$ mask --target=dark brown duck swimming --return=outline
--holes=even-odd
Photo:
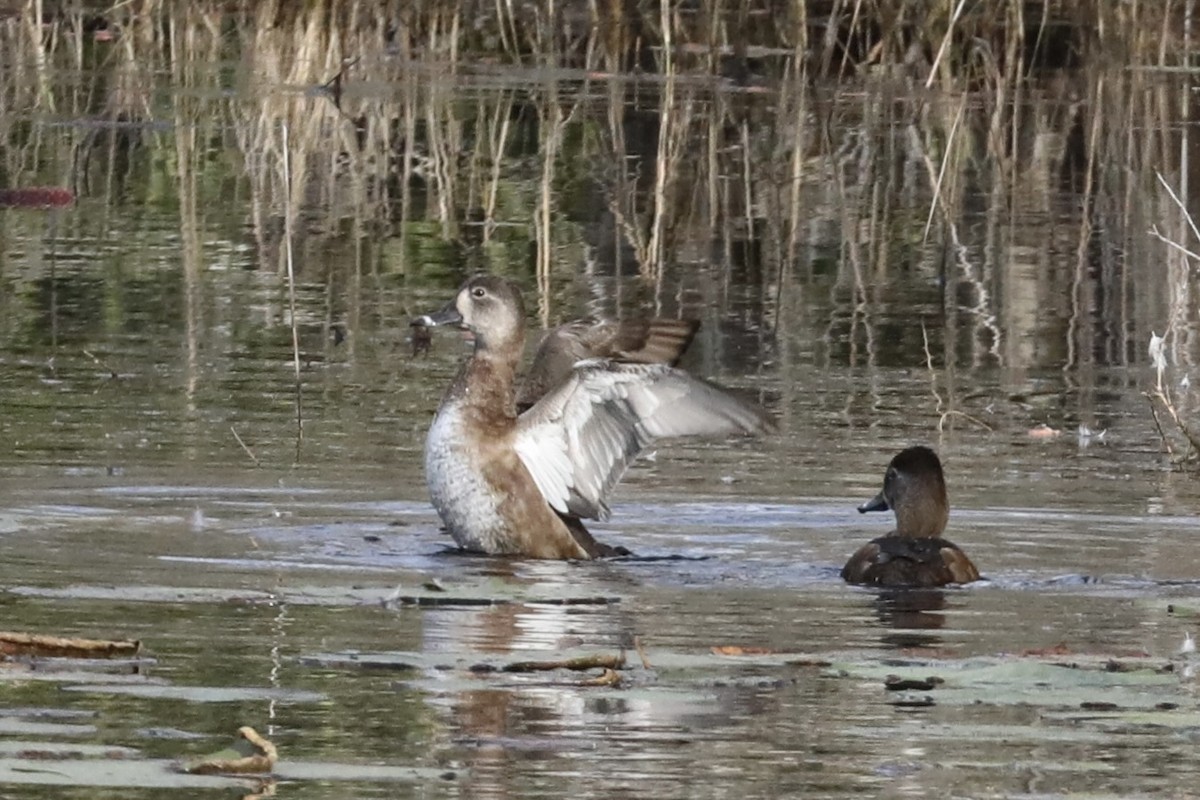
[[[544,558],[592,558],[628,553],[594,541],[581,518],[605,519],[609,516],[608,495],[637,455],[658,437],[761,432],[772,425],[765,412],[671,366],[694,336],[696,323],[662,320],[570,324],[553,330],[541,345],[525,382],[518,388],[517,372],[525,342],[525,310],[519,289],[499,277],[483,276],[468,280],[442,311],[413,320],[416,325],[454,324],[474,332],[474,349],[445,393],[425,441],[425,467],[432,503],[455,542],[466,550]]]
[[[916,446],[904,450],[893,458],[886,472],[883,489],[875,498],[859,507],[859,512],[894,510],[897,528],[887,535],[873,540],[859,549],[847,562],[840,574],[849,583],[899,587],[904,586],[927,587],[968,583],[979,579],[980,575],[976,567],[962,550],[942,536],[948,521],[949,507],[942,466],[936,454],[928,447]]]

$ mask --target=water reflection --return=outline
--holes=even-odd
[[[917,648],[938,648],[943,641],[937,632],[946,626],[946,616],[940,613],[947,607],[946,592],[941,590],[921,589],[915,590],[881,590],[874,602],[876,613],[881,624],[892,630],[881,633],[881,642],[887,647],[902,650]]]

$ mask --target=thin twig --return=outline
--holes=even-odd
[[[333,89],[336,93],[340,95],[340,84],[347,70],[354,66],[361,60],[361,56],[357,56],[352,59],[345,62],[334,76],[322,84],[320,88],[325,89]],[[334,89],[335,85],[338,88]]]
[[[261,463],[254,453],[242,439],[234,427],[232,425],[230,429],[235,439],[256,466],[261,467]]]
[[[641,660],[644,669],[650,670],[652,667],[649,661],[642,643],[639,636],[633,636],[633,642],[634,646]]]
[[[1157,169],[1155,173],[1157,179],[1183,214],[1189,225],[1195,238],[1200,241],[1200,232],[1192,216],[1186,207],[1162,175]]]
[[[990,432],[995,430],[994,428],[982,420],[975,417],[964,412],[953,409],[950,409],[943,413],[939,421],[938,428],[939,433],[942,432],[946,418],[950,416],[960,416],[976,424]]]
[[[86,349],[83,349],[82,353],[103,369],[109,372],[111,379],[116,379],[119,377],[118,372],[114,369],[105,361]]]
[[[937,377],[932,358],[927,331],[923,318],[921,324],[924,352],[926,359],[927,368],[929,372],[931,384],[931,391],[937,402],[936,411],[941,412],[943,404],[943,400],[937,389]]]
[[[1148,233],[1157,238],[1172,248],[1179,251],[1189,258],[1200,262],[1200,255],[1188,249],[1184,246],[1159,232],[1157,226],[1153,226]]]
[[[1148,400],[1152,414],[1153,420],[1163,446],[1169,455],[1173,456],[1174,452],[1173,448],[1163,429],[1152,394],[1148,392],[1143,393]]]
[[[1163,404],[1173,421],[1187,440],[1192,449],[1200,454],[1200,438],[1195,435],[1184,421],[1180,417],[1172,401],[1162,392],[1156,390],[1153,394]]]
[[[922,237],[922,242],[927,242],[936,209],[942,202],[941,189],[952,151],[956,132],[965,112],[966,96],[965,94],[959,107],[946,142],[946,148],[933,189],[933,196]]]

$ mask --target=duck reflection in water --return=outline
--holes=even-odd
[[[889,628],[880,638],[881,643],[888,647],[897,649],[936,648],[942,645],[943,639],[938,632],[946,625],[946,615],[941,613],[946,607],[946,593],[940,590],[924,588],[885,588],[880,591],[873,604],[875,613],[881,623]]]

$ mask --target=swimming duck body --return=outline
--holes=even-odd
[[[765,412],[671,366],[694,336],[695,323],[667,320],[574,324],[553,330],[544,341],[518,396],[517,371],[525,340],[524,306],[518,288],[504,279],[484,275],[467,281],[443,311],[414,320],[417,325],[455,324],[472,330],[476,346],[446,391],[425,441],[425,470],[432,503],[457,545],[466,550],[542,558],[587,559],[629,553],[595,541],[581,519],[608,519],[607,497],[628,466],[648,444],[658,437],[761,432],[772,424]]]
[[[873,540],[856,551],[841,570],[842,579],[850,583],[897,587],[926,587],[969,583],[979,579],[980,573],[970,559],[957,545],[942,537],[949,519],[949,506],[941,462],[933,450],[921,445],[904,450],[892,459],[886,474],[883,489],[876,497],[859,507],[859,512],[894,510],[897,528],[887,535]]]

